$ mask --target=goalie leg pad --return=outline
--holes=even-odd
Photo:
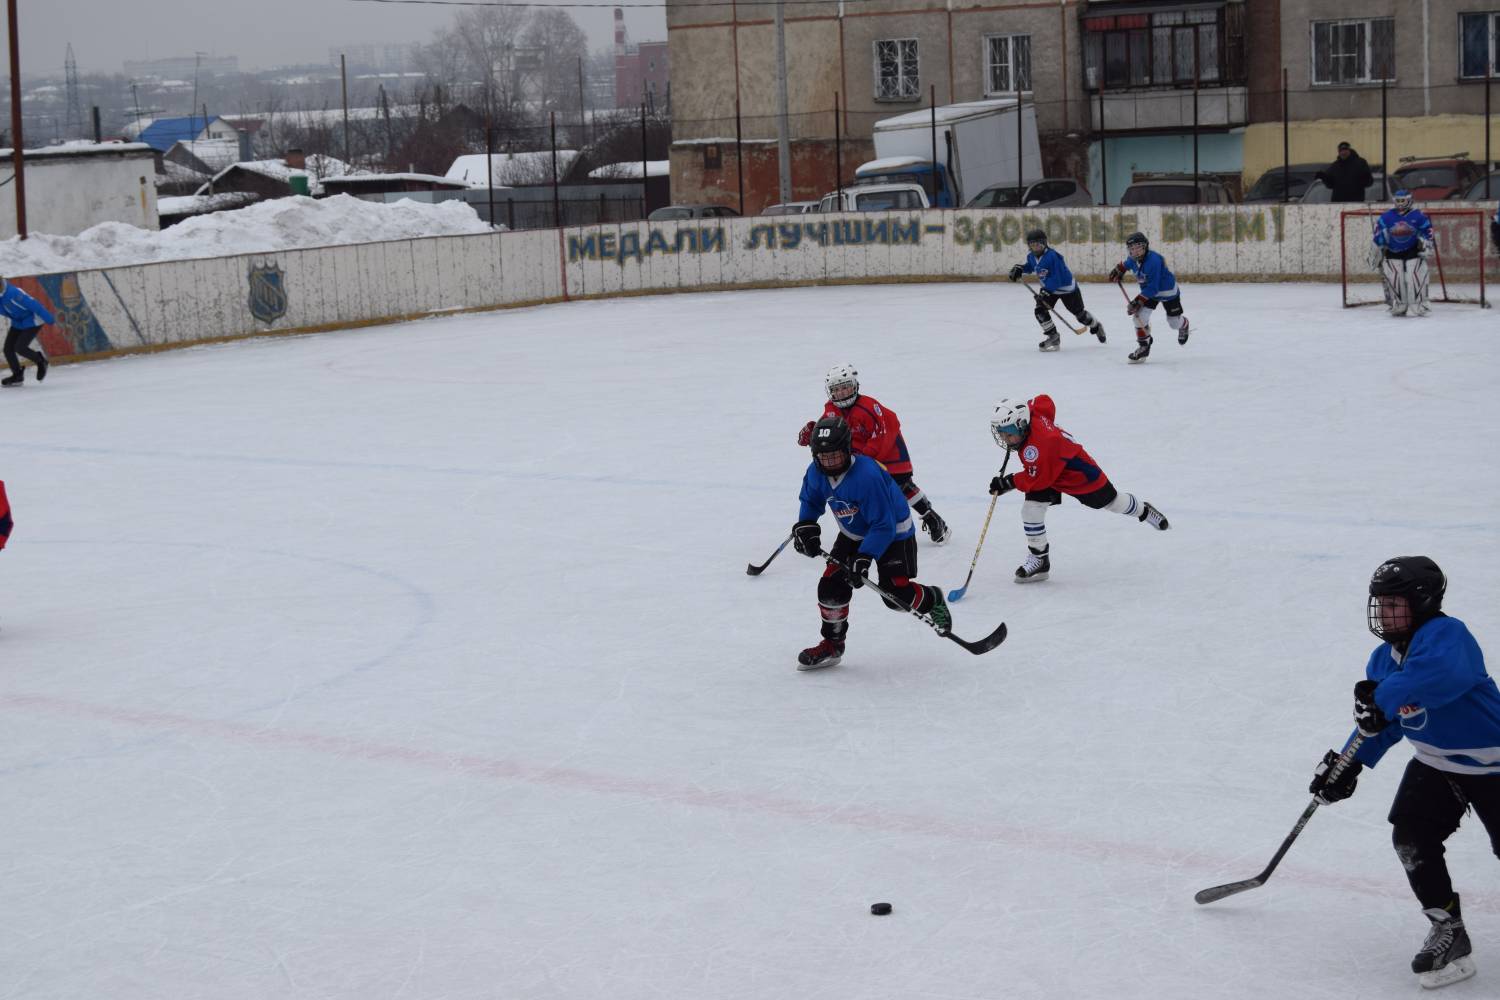
[[[1408,262],[1408,279],[1412,284],[1412,293],[1408,300],[1410,307],[1410,311],[1417,315],[1426,315],[1429,311],[1428,297],[1429,287],[1429,267],[1425,258],[1420,257]]]
[[[1384,261],[1382,271],[1387,303],[1392,315],[1400,316],[1406,313],[1408,301],[1406,297],[1408,290],[1406,279],[1406,261],[1389,258]]]

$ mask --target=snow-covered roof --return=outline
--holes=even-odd
[[[239,144],[237,139],[207,139],[192,141],[178,141],[171,149],[181,148],[190,153],[206,166],[215,171],[220,170],[237,162],[239,157]]]
[[[500,154],[492,156],[493,183],[497,186],[515,186],[550,183],[552,179],[552,152],[540,151]],[[470,188],[483,188],[491,181],[486,169],[486,154],[469,154],[457,157],[446,173],[447,179],[466,183]],[[579,154],[577,150],[559,149],[556,154],[559,181]]]
[[[216,194],[158,198],[158,215],[194,215],[244,207],[260,199],[254,192],[222,192]]]
[[[931,160],[917,156],[892,156],[869,161],[860,165],[856,170],[856,174],[893,172],[898,170],[920,166],[930,167]]]
[[[306,168],[291,168],[281,159],[245,161],[235,163],[222,169],[196,193],[205,195],[211,186],[231,171],[238,169],[288,183],[294,175],[308,176],[310,194],[317,195],[322,193],[321,177],[330,176],[344,176],[355,172],[347,164],[333,157],[322,154],[313,154],[306,157]]]
[[[1017,102],[1014,98],[974,101],[940,106],[935,109],[936,123],[941,125],[990,114],[1000,110],[1015,108]],[[932,125],[934,118],[934,109],[929,108],[877,121],[873,130],[900,129]]]
[[[642,161],[637,160],[609,164],[590,171],[588,177],[595,179],[619,179],[640,178],[642,174]],[[668,176],[670,172],[670,160],[653,160],[646,162],[648,177]]]
[[[322,178],[322,184],[327,184],[336,182],[342,184],[373,184],[392,181],[404,181],[450,185],[465,185],[464,181],[457,181],[446,177],[417,173],[406,173],[369,173],[349,175],[327,176]]]
[[[49,158],[67,156],[116,155],[123,153],[150,153],[153,149],[148,145],[137,143],[111,142],[96,143],[84,140],[75,140],[51,146],[32,148],[23,148],[24,158],[29,159],[43,157]],[[9,158],[14,153],[11,148],[0,149],[0,158]]]

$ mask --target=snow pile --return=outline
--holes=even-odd
[[[300,196],[266,201],[246,208],[193,217],[160,232],[116,222],[101,223],[75,237],[35,235],[24,241],[14,238],[0,242],[0,276],[21,276],[176,260],[423,237],[485,233],[493,231],[465,202],[453,200],[434,204],[406,200],[381,204],[343,195],[320,200]]]

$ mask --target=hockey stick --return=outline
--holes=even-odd
[[[1442,266],[1440,250],[1436,239],[1430,240],[1439,276],[1440,282],[1443,292],[1443,297],[1446,302],[1448,295],[1444,270]]]
[[[882,588],[878,584],[866,577],[863,584],[886,601],[890,605],[906,612],[926,624],[939,635],[954,642],[975,655],[980,655],[993,649],[1003,643],[1008,634],[1007,625],[1003,621],[994,631],[982,639],[975,641],[964,640],[950,631],[943,630],[931,617],[916,610]],[[827,562],[852,577],[852,569],[829,554],[823,553]]]
[[[992,496],[984,523],[968,573],[962,586],[949,592],[947,596],[950,602],[957,602],[964,597],[976,567],[978,558],[984,542],[989,524],[999,496]],[[1003,477],[1012,453],[1008,448],[999,474]]]
[[[793,537],[790,533],[764,563],[757,565],[751,564],[747,566],[747,574],[751,576],[759,576],[770,564],[786,547],[792,541]]]
[[[1211,903],[1235,894],[1262,886],[1272,874],[1321,803],[1315,795],[1289,834],[1264,870],[1253,878],[1204,889],[1195,894],[1195,901],[1200,904]],[[1353,760],[1355,753],[1365,738],[1357,733],[1329,771],[1326,784],[1336,780]]]
[[[1053,302],[1048,307],[1049,310],[1059,322],[1076,334],[1082,335],[1086,330],[1082,327],[1075,327],[1068,321],[1057,310],[1057,303]],[[1042,298],[1032,287],[1030,283],[1023,281],[1020,282],[1040,305],[1042,302]]]

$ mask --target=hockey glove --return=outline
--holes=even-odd
[[[1419,257],[1424,260],[1429,258],[1434,251],[1435,246],[1435,242],[1430,240],[1424,240],[1420,242]]]
[[[1024,272],[1024,265],[1017,264],[1012,266],[1009,272],[1009,279],[1012,283],[1020,280]]]
[[[797,441],[799,446],[806,447],[809,445],[812,432],[815,426],[815,421],[810,421],[798,432]]]
[[[1370,680],[1362,680],[1355,685],[1354,692],[1355,703],[1353,713],[1356,726],[1365,737],[1373,737],[1389,725],[1389,721],[1373,698],[1378,683]]]
[[[1358,760],[1352,760],[1335,781],[1329,782],[1329,773],[1342,754],[1330,749],[1316,769],[1314,777],[1309,787],[1309,791],[1321,804],[1326,805],[1349,798],[1354,792],[1357,785],[1357,778],[1363,766]]]
[[[817,558],[822,553],[821,546],[821,534],[818,522],[804,520],[796,523],[792,529],[794,549],[799,553],[812,558]]]
[[[1109,272],[1108,280],[1117,283],[1122,281],[1126,273],[1126,270],[1123,264],[1118,264]]]
[[[870,556],[863,554],[857,554],[851,562],[844,569],[845,575],[852,588],[857,589],[862,588],[867,580],[870,567],[873,561]]]
[[[1147,304],[1147,299],[1143,296],[1138,295],[1128,303],[1126,310],[1128,316],[1135,316]]]
[[[1004,476],[993,477],[990,483],[989,491],[992,495],[1001,496],[1015,489],[1014,474],[1007,474]]]

